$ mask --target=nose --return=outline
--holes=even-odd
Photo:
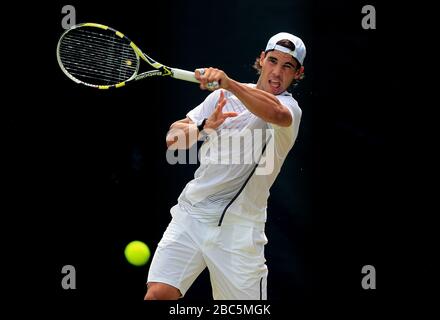
[[[282,66],[278,65],[274,67],[272,71],[273,75],[279,77],[281,75],[282,71],[281,67]]]

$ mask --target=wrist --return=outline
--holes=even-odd
[[[207,120],[207,118],[205,118],[197,124],[197,126],[198,132],[199,132],[203,131]]]
[[[233,79],[229,78],[225,87],[223,88],[226,90],[235,95],[237,94],[240,89],[242,85],[245,86],[245,85],[237,81]]]

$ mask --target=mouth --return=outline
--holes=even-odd
[[[271,88],[275,91],[278,91],[279,90],[281,86],[281,82],[276,80],[269,80],[269,84]]]

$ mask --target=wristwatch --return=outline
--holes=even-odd
[[[204,128],[205,124],[207,120],[207,118],[204,118],[197,126],[198,131],[201,132]]]

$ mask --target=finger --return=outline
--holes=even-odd
[[[217,109],[219,104],[223,101],[225,100],[224,93],[223,89],[222,91],[221,89],[219,97],[216,104],[216,109]]]
[[[220,103],[219,101],[218,109],[219,107],[219,111],[220,109],[221,111],[226,104],[227,103],[227,99],[223,99]]]
[[[206,80],[205,76],[200,76],[198,80],[200,81],[200,89],[205,90],[209,90],[211,89],[207,87],[207,78]]]
[[[216,90],[220,88],[220,81],[221,75],[218,69],[210,67],[206,70],[205,77],[207,82],[206,85],[207,88],[212,91]]]
[[[223,89],[222,91],[221,89],[220,94],[218,102],[225,100],[226,100],[225,97]]]
[[[223,109],[227,102],[226,98],[225,100],[222,101],[218,103],[216,110],[215,110],[217,118],[218,117],[222,117],[223,115]]]
[[[206,71],[205,68],[199,68],[195,70],[195,73],[199,75],[199,76],[203,76],[204,75]]]
[[[234,117],[238,116],[238,113],[236,112],[226,112],[222,114],[225,116],[223,117]]]
[[[205,69],[203,68],[197,68],[199,69],[195,69],[195,78],[200,81],[201,77],[205,74]]]
[[[224,106],[227,102],[227,101],[228,100],[223,97],[221,97],[217,102],[214,112],[215,116],[217,117],[221,117],[222,113],[222,110]]]
[[[211,67],[209,68],[202,68],[196,69],[195,74],[196,79],[200,81],[201,85],[200,87],[203,91],[204,90],[214,91],[220,88],[221,86],[220,82],[221,74],[218,69],[216,69]]]
[[[214,80],[215,81],[209,82],[207,84],[207,88],[213,91],[219,88],[220,86],[218,81]]]
[[[223,89],[222,91],[221,89],[219,98],[217,102],[217,106],[216,108],[219,112],[222,109],[225,104],[226,104],[227,100],[225,97]]]
[[[200,89],[204,90],[211,89],[207,87],[208,78],[207,77],[209,73],[209,69],[211,68],[199,68],[195,70],[195,76],[198,81],[199,79],[200,85]]]

